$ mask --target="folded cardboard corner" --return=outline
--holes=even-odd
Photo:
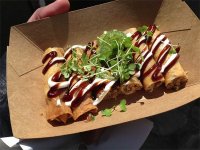
[[[180,0],[177,1],[175,6],[173,0],[142,1],[134,0],[126,0],[122,1],[115,1],[80,10],[52,17],[31,23],[18,25],[11,28],[10,39],[10,43],[8,47],[7,58],[7,83],[9,107],[12,127],[14,136],[22,139],[33,138],[39,138],[56,136],[76,133],[100,128],[134,120],[161,113],[179,107],[192,101],[200,97],[199,91],[200,89],[200,70],[198,69],[200,60],[199,50],[200,44],[200,33],[199,20],[185,3]],[[105,118],[98,115],[95,121],[90,123],[76,122],[65,126],[53,127],[46,121],[44,113],[45,101],[45,96],[43,92],[43,84],[42,65],[41,61],[44,48],[57,46],[65,48],[75,44],[85,44],[94,39],[105,30],[115,29],[124,30],[132,27],[136,27],[145,24],[158,24],[161,31],[165,32],[173,43],[180,43],[182,48],[180,61],[186,71],[188,69],[189,81],[186,87],[180,91],[169,93],[164,93],[161,97],[145,98],[143,106],[138,103],[131,103],[128,107],[128,111],[124,113],[114,112],[111,118]]]

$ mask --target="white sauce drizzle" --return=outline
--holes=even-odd
[[[139,72],[136,72],[134,76],[138,78],[140,77],[141,73],[141,71],[137,71]]]
[[[169,45],[170,42],[168,38],[164,41],[163,42],[161,49],[165,49],[163,48],[167,46],[168,45]]]
[[[169,46],[168,50],[167,50],[160,56],[159,60],[156,61],[159,63],[160,63],[160,62],[164,56],[168,51],[170,47]]]
[[[166,67],[175,59],[178,54],[176,52],[174,55],[173,53],[164,65],[162,65],[161,73],[162,72],[163,73]]]
[[[83,91],[81,96],[83,96],[86,92],[90,90],[94,84],[99,83],[96,85],[102,84],[100,83],[106,82],[109,80],[105,79],[96,78],[91,84],[87,85]],[[76,92],[73,96],[73,98],[69,101],[64,103],[66,104],[64,105],[71,106],[72,102],[76,99],[79,94],[80,90],[79,92]],[[81,80],[78,80],[81,81],[79,83],[77,82],[79,84],[76,85],[75,83],[76,88],[77,87],[82,83],[85,81]],[[70,90],[71,91],[73,88]]]
[[[162,64],[161,73],[163,73],[166,67],[176,58],[177,54],[176,52],[176,54],[172,54],[165,63],[166,64]],[[168,38],[162,42],[163,44],[161,46],[162,51],[167,45],[169,45],[170,42]],[[168,51],[167,49],[160,57],[159,60],[156,61],[159,63],[161,61],[164,56]],[[158,43],[154,46],[155,48],[160,41],[162,41],[160,39],[162,39],[160,35],[160,37],[159,42],[156,42]],[[161,36],[164,37],[165,35]],[[153,49],[153,47],[151,48]],[[169,48],[170,50],[170,47]]]
[[[154,42],[152,46],[151,50],[152,52],[154,48],[155,50],[155,48],[158,44],[158,43],[162,42],[160,41],[164,39],[163,38],[166,36],[162,34],[160,36],[159,34],[159,38],[158,36],[155,42]]]
[[[81,45],[73,45],[72,47],[68,48],[64,55],[64,57],[70,53],[72,49],[77,48],[85,49],[87,47],[84,45],[85,46]]]
[[[64,88],[68,87],[71,81],[75,75],[72,75],[69,79],[68,81],[58,82],[52,81],[52,79],[54,75],[52,75],[48,80],[48,84],[50,88],[58,84],[59,84],[59,85],[58,89],[63,88]]]
[[[144,40],[147,38],[144,36],[143,36],[139,39],[138,44],[139,44]]]
[[[57,99],[56,104],[56,106],[61,106],[61,100],[59,99]]]
[[[98,98],[96,98],[96,99],[93,103],[93,105],[98,105],[103,99],[110,90],[113,85],[116,81],[110,81],[105,87],[104,89]]]
[[[133,34],[129,32],[129,33],[126,34],[127,37],[131,37]]]
[[[66,60],[62,57],[56,57],[52,59],[50,63],[53,63],[54,61],[61,60]]]

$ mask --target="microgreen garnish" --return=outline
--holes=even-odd
[[[122,32],[117,30],[111,30],[113,31],[108,31],[103,33],[101,36],[97,37],[99,41],[97,41],[99,46],[97,52],[96,50],[96,54],[93,55],[89,58],[86,53],[83,52],[82,56],[79,60],[78,58],[75,50],[72,51],[72,56],[70,60],[61,67],[61,71],[65,78],[69,78],[70,74],[74,72],[81,75],[83,79],[87,79],[96,76],[94,77],[112,80],[119,80],[121,84],[122,83],[128,80],[135,73],[135,69],[139,70],[140,68],[134,61],[133,57],[133,53],[140,53],[140,49],[132,44],[132,39]],[[92,47],[88,45],[88,48],[92,49]]]
[[[73,48],[72,53],[72,59],[71,59],[66,63],[64,63],[61,67],[61,72],[67,80],[73,72],[77,72],[78,74],[82,74],[84,73],[82,69],[78,63],[77,63],[78,61],[77,54],[75,50]]]
[[[112,108],[110,109],[107,108],[101,111],[102,115],[103,116],[110,117],[112,114],[113,109]]]
[[[99,49],[100,50],[96,53],[100,55],[99,58],[101,60],[100,63],[107,68],[110,72],[110,74],[106,73],[107,76],[111,76],[115,78],[114,79],[118,80],[119,79],[121,83],[127,80],[133,75],[135,68],[135,63],[132,56],[133,53],[139,53],[140,49],[139,48],[132,45],[132,43],[131,38],[126,36],[123,32],[116,30],[112,30],[114,31],[108,31],[100,36],[99,38],[98,36]]]
[[[152,37],[153,36],[153,32],[149,31],[148,30],[146,36],[147,34],[147,38]]]
[[[120,102],[120,104],[116,106],[114,106],[111,108],[107,108],[101,111],[102,116],[108,117],[112,116],[112,113],[114,110],[122,112],[126,112],[127,110],[126,104],[126,100],[124,99],[123,98]]]
[[[122,112],[125,112],[127,110],[126,105],[126,100],[124,99],[123,98],[120,102],[120,107]]]
[[[176,49],[174,47],[170,47],[172,48],[170,49],[169,54],[175,54],[176,53]]]
[[[142,26],[137,28],[137,32],[138,31],[142,34],[146,32],[148,28],[148,27],[144,25]]]

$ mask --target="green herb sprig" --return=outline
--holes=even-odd
[[[113,106],[112,108],[107,108],[101,111],[102,116],[108,117],[112,116],[112,112],[114,111],[117,106]],[[124,99],[123,98],[120,102],[120,104],[118,105],[120,109],[120,112],[126,112],[127,110],[126,104],[126,100]]]

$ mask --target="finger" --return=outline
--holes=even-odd
[[[39,20],[43,18],[50,17],[55,15],[64,13],[69,11],[70,5],[69,1],[67,0],[56,0],[56,1],[48,5],[37,9],[29,19],[28,22],[31,22]]]

